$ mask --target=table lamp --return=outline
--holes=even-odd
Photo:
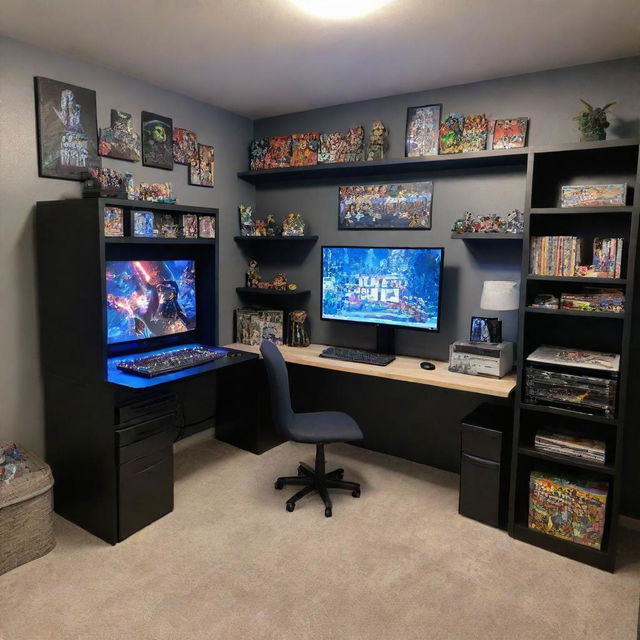
[[[515,281],[484,281],[483,286],[480,303],[481,309],[498,311],[517,310],[519,307],[519,284]],[[502,324],[499,317],[495,334],[491,336],[491,342],[502,342]]]

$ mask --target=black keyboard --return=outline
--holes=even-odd
[[[149,378],[200,365],[223,358],[227,355],[227,351],[201,346],[183,348],[167,352],[141,356],[116,363],[117,368],[128,373]]]
[[[368,351],[348,348],[336,347],[328,347],[320,353],[320,357],[328,358],[351,362],[356,362],[380,366],[385,366],[395,360],[395,356],[386,354],[382,354]]]

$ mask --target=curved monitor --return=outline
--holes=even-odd
[[[336,320],[384,325],[433,331],[439,331],[443,254],[444,248],[415,248],[322,246],[322,300],[321,317],[325,320]]]

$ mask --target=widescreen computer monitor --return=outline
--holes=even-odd
[[[195,260],[190,260],[134,261],[106,261],[107,343],[111,344],[164,336],[191,331],[196,328],[196,299]]]
[[[337,320],[433,331],[439,331],[443,252],[443,248],[408,248],[324,246],[322,250],[322,299],[321,318],[327,320]]]

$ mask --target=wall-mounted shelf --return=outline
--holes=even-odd
[[[525,313],[541,314],[563,316],[571,316],[593,318],[624,319],[625,315],[624,312],[605,312],[585,311],[547,308],[537,307],[525,307]]]
[[[350,179],[358,177],[375,178],[386,178],[403,174],[497,166],[526,166],[528,150],[524,149],[494,150],[422,157],[384,159],[379,161],[323,164],[238,172],[237,177],[255,185],[266,185],[270,183],[285,182],[297,180],[330,180]]]
[[[277,296],[297,296],[310,294],[310,290],[287,290],[283,291],[271,289],[267,289],[243,287],[236,288],[236,292],[240,294],[260,295]]]
[[[523,234],[503,233],[480,233],[482,232],[475,233],[471,232],[467,233],[455,233],[451,232],[451,239],[474,240],[518,240],[523,241]]]
[[[276,236],[234,236],[234,241],[239,242],[288,242],[292,241],[303,242],[315,242],[319,239],[317,235],[296,236],[285,236],[280,235]]]

